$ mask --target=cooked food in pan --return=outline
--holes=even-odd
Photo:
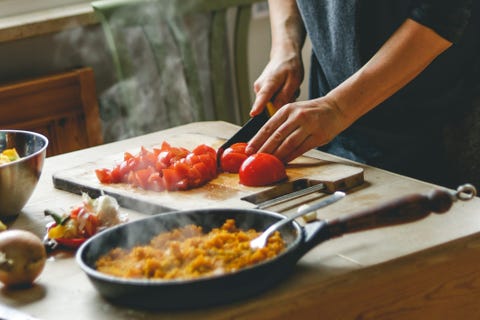
[[[272,235],[264,248],[252,250],[249,242],[261,233],[253,229],[245,230],[238,229],[234,219],[227,219],[221,227],[212,229],[209,233],[204,233],[201,227],[192,224],[157,235],[147,245],[138,245],[130,249],[120,248],[115,248],[99,258],[96,263],[97,270],[110,275],[126,278],[168,279],[189,279],[232,272],[245,267],[273,258],[285,249],[285,244],[279,232]]]

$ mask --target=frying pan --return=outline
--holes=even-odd
[[[208,232],[215,227],[219,227],[229,218],[235,219],[237,226],[243,229],[253,228],[261,231],[285,216],[275,213],[257,209],[247,209],[219,208],[169,212],[127,223],[104,231],[86,241],[79,249],[76,256],[77,262],[101,295],[112,303],[143,309],[188,309],[228,303],[258,294],[280,282],[293,271],[298,260],[311,249],[322,242],[349,233],[415,221],[428,216],[430,212],[443,213],[449,210],[453,202],[458,199],[467,200],[475,196],[475,190],[460,189],[456,193],[441,189],[433,190],[427,194],[414,194],[405,196],[384,204],[331,221],[316,220],[303,226],[294,221],[285,225],[279,230],[286,244],[286,249],[275,258],[235,272],[189,280],[165,280],[125,279],[104,274],[95,270],[95,262],[99,257],[115,247],[122,247],[126,248],[143,243],[148,243],[151,238],[160,233],[192,223],[203,227],[204,231]]]

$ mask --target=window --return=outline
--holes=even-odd
[[[4,17],[27,13],[31,12],[59,7],[72,4],[85,3],[90,2],[90,0],[33,0],[0,0],[0,17]]]

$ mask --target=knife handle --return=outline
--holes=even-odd
[[[271,101],[269,101],[268,103],[267,101],[266,107],[269,117],[273,116],[278,109],[273,105]]]

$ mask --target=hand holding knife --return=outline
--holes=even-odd
[[[242,127],[217,150],[217,162],[219,162],[222,155],[225,149],[238,142],[247,142],[254,137],[259,130],[269,119],[276,111],[276,109],[271,102],[268,102],[262,113],[249,119]]]

